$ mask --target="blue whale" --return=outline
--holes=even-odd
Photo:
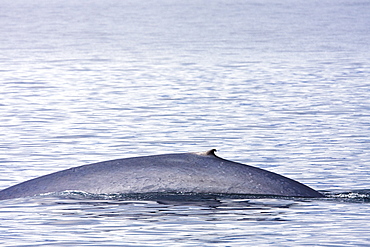
[[[0,200],[38,195],[46,193],[69,191],[81,191],[94,194],[116,194],[145,193],[196,193],[229,194],[262,195],[297,197],[324,197],[321,193],[307,186],[286,177],[262,169],[223,159],[215,155],[216,149],[205,152],[193,153],[167,154],[120,159],[85,165],[53,173],[29,180],[0,191]]]

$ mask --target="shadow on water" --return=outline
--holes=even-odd
[[[126,201],[154,201],[160,204],[181,205],[205,205],[205,206],[222,204],[224,200],[231,201],[239,201],[255,199],[286,200],[304,200],[308,198],[306,198],[263,195],[239,194],[225,194],[203,193],[142,193],[120,194],[92,194],[83,192],[69,191],[56,194],[60,197],[79,200],[80,199],[106,200],[110,200],[119,202]]]
[[[163,193],[131,194],[91,194],[82,192],[72,191],[11,200],[6,200],[2,202],[4,207],[26,211],[33,210],[42,214],[51,215],[59,215],[55,217],[72,217],[76,220],[83,218],[95,219],[102,218],[116,218],[135,221],[140,220],[154,222],[176,222],[182,219],[186,220],[219,221],[289,221],[293,219],[289,215],[297,213],[304,208],[323,203],[370,203],[370,190],[355,190],[357,191],[337,192],[322,192],[326,196],[323,198],[305,198],[250,195],[221,194]],[[322,204],[325,209],[328,205]]]
[[[216,205],[226,200],[233,201],[256,199],[268,199],[272,200],[272,199],[284,201],[304,201],[321,200],[330,201],[360,203],[370,203],[370,189],[362,189],[364,190],[340,191],[335,192],[331,191],[320,191],[326,197],[320,198],[288,197],[282,196],[261,195],[241,194],[219,194],[197,193],[143,193],[121,194],[95,194],[73,191],[62,192],[57,194],[58,197],[79,200],[84,199],[101,200],[124,201],[155,201],[162,204],[181,205]]]
[[[225,201],[230,202],[244,203],[252,200],[255,201],[259,200],[262,204],[266,201],[297,202],[320,201],[345,202],[352,203],[370,203],[370,189],[362,189],[364,190],[342,191],[319,191],[326,197],[320,198],[288,197],[284,196],[261,195],[243,194],[224,194],[202,193],[141,193],[119,194],[96,194],[79,191],[68,191],[56,193],[49,193],[33,197],[29,197],[30,200],[37,199],[41,200],[49,198],[53,200],[57,203],[68,199],[71,203],[82,204],[89,202],[94,203],[100,202],[118,203],[125,203],[150,201],[165,205],[194,205],[212,207],[217,207],[225,204]],[[24,199],[21,198],[16,200],[22,201]]]
[[[280,198],[268,196],[241,195],[219,194],[197,194],[187,193],[183,194],[171,193],[124,194],[99,195],[80,192],[65,192],[57,194],[57,198],[53,197],[40,198],[44,207],[48,205],[63,207],[63,212],[69,215],[74,214],[79,215],[83,214],[87,217],[97,218],[106,217],[123,217],[126,219],[164,222],[162,221],[176,221],[185,216],[187,221],[191,217],[208,221],[223,221],[227,220],[246,221],[286,221],[283,216],[290,207],[294,206],[297,202],[288,198]]]

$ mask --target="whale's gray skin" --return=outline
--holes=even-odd
[[[226,160],[215,156],[215,149],[201,153],[187,153],[159,155],[121,159],[108,161],[76,167],[43,176],[21,183],[0,191],[0,200],[31,196],[51,192],[74,191],[81,191],[95,194],[138,193],[166,192],[171,193],[207,193],[269,195],[300,197],[323,197],[322,194],[298,182],[280,175],[258,168]]]

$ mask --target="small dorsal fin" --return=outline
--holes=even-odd
[[[216,156],[215,153],[217,151],[216,149],[212,149],[204,152],[199,152],[195,153],[198,155],[207,156]]]

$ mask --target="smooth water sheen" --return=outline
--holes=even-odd
[[[216,148],[222,158],[263,168],[299,181],[326,194],[328,198],[307,200],[298,198],[254,197],[242,198],[224,195],[171,195],[99,196],[78,192],[0,201],[0,246],[167,246],[171,245],[184,246],[297,246],[310,245],[333,246],[367,246],[370,240],[370,151],[370,3],[364,0],[312,1],[233,1],[168,0],[144,1],[1,0],[0,5],[0,189],[42,175],[76,166],[112,159],[168,153],[198,152]]]

